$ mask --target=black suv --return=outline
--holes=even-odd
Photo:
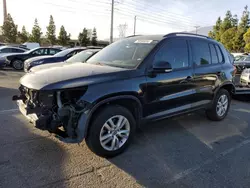
[[[60,140],[70,143],[78,143],[85,139],[89,148],[99,156],[110,157],[120,154],[129,145],[136,129],[143,123],[186,113],[204,108],[209,119],[217,121],[224,119],[229,111],[231,95],[234,91],[234,85],[232,81],[235,69],[229,59],[228,53],[221,44],[205,36],[183,33],[172,33],[167,35],[137,36],[128,37],[111,44],[93,56],[85,63],[76,63],[26,74],[20,80],[20,96],[14,96],[12,100],[17,100],[20,110],[38,128],[55,134]]]

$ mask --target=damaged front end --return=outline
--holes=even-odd
[[[30,122],[34,124],[36,128],[49,131],[50,133],[54,133],[59,139],[65,142],[74,143],[78,143],[83,139],[83,135],[79,135],[79,131],[78,122],[80,118],[87,110],[90,104],[80,99],[84,94],[87,90],[87,87],[59,90],[53,91],[37,90],[31,89],[21,85],[19,88],[21,94],[18,96],[13,96],[13,100],[16,101],[22,114],[28,118]]]

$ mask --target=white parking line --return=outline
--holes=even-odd
[[[0,110],[0,114],[4,114],[18,111],[19,109],[17,107],[16,109],[12,109],[4,110]]]
[[[216,161],[216,160],[220,160],[224,157],[238,149],[250,143],[250,139],[248,139],[243,141],[237,145],[222,152],[217,155],[213,158],[205,161],[201,164],[188,169],[183,171],[178,174],[174,175],[173,178],[167,181],[166,180],[166,184],[170,184],[175,182],[179,180],[184,178],[190,174],[200,169],[206,165],[210,164]]]

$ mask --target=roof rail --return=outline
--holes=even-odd
[[[138,36],[143,36],[141,35],[131,35],[124,38],[128,38]]]
[[[186,35],[197,36],[209,39],[213,39],[207,36],[193,33],[183,32],[173,32],[175,33],[170,33],[166,35],[163,36],[166,37],[173,36],[182,35]]]

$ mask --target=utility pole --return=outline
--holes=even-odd
[[[110,35],[110,44],[113,43],[113,21],[114,17],[113,19],[114,15],[114,0],[112,0],[111,7],[111,22]]]
[[[7,9],[6,0],[3,0],[3,13],[4,15],[3,16],[4,20],[2,21],[6,21],[7,17]]]
[[[198,28],[201,26],[194,26],[196,29],[196,33],[197,35]]]
[[[134,36],[136,32],[136,20],[137,16],[135,16],[134,19]]]

